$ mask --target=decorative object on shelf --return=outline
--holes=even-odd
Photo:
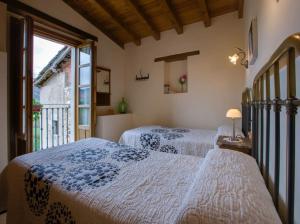
[[[123,114],[127,113],[127,109],[128,105],[124,97],[123,97],[118,106],[118,112],[122,114]]]
[[[252,65],[254,64],[257,58],[258,54],[258,42],[257,25],[257,20],[255,17],[253,20],[252,18],[251,24],[249,29],[248,38],[248,56],[249,64]]]
[[[181,91],[184,92],[183,86],[187,83],[187,75],[185,74],[179,77],[179,82],[181,85]]]
[[[231,141],[237,141],[235,133],[235,119],[240,118],[242,117],[241,112],[237,109],[229,109],[226,114],[227,119],[228,118],[231,118],[233,122],[233,128],[232,137],[228,139]]]
[[[236,65],[238,60],[241,58],[240,63],[242,65],[246,68],[248,68],[248,62],[247,58],[246,53],[243,49],[236,47],[238,48],[235,48],[237,52],[233,55],[228,57],[231,63],[235,65]]]
[[[149,73],[145,75],[142,74],[141,69],[138,76],[137,74],[136,76],[136,80],[138,81],[142,80],[146,80],[149,79]]]
[[[164,93],[166,94],[170,93],[170,85],[169,84],[165,84],[164,87]]]

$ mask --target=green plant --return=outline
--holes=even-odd
[[[32,105],[33,105],[33,137],[33,150],[36,151],[40,148],[40,116],[40,110],[36,110],[34,107],[41,107],[41,105],[37,100],[33,99]]]
[[[40,112],[37,111],[33,111],[33,120],[37,121],[40,117]],[[35,99],[33,99],[32,105],[35,106],[40,106],[41,104]]]

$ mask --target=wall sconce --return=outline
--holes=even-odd
[[[231,63],[235,65],[236,65],[238,60],[240,59],[240,64],[244,66],[247,70],[248,66],[248,62],[247,58],[246,53],[243,49],[239,48],[235,48],[237,52],[233,55],[228,57]]]

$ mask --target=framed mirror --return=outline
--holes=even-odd
[[[97,85],[96,102],[97,106],[110,106],[111,84],[111,79],[110,74],[111,76],[111,71],[110,69],[99,66],[98,65],[96,70],[97,74]]]

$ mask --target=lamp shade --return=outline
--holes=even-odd
[[[237,109],[229,109],[226,114],[226,117],[229,118],[234,118],[232,119],[237,118],[241,118],[242,117],[241,112]]]

